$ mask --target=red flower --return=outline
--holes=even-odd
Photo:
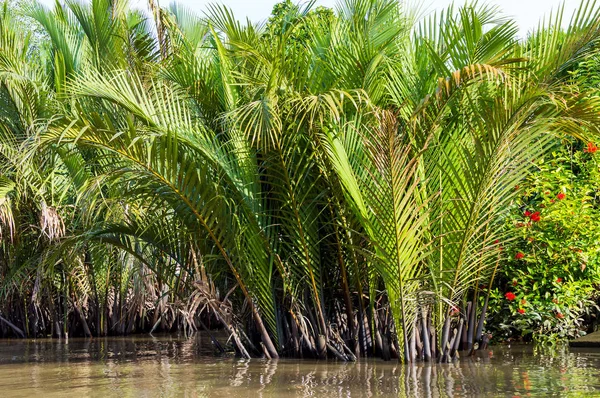
[[[564,317],[564,314],[563,314],[559,312],[559,313],[556,314],[556,318],[561,319],[565,318]]]
[[[519,308],[518,311],[520,314],[524,314],[525,312],[525,310],[521,308]]]
[[[511,292],[507,292],[505,295],[505,298],[510,301],[514,300],[516,297],[516,295],[515,294]]]
[[[540,221],[541,217],[540,218],[540,213],[539,211],[533,212],[533,213],[529,211],[525,211],[524,214],[524,216],[530,218],[532,222],[536,222]]]
[[[565,193],[561,192],[557,195],[557,199],[561,200],[565,199],[566,195]]]
[[[595,153],[598,149],[598,148],[594,143],[590,142],[587,143],[587,148],[583,150],[585,151],[583,152],[591,153]]]
[[[557,278],[556,281],[558,283],[562,283],[563,279],[561,278]]]
[[[525,256],[522,252],[518,252],[515,256],[516,259],[519,260],[525,257]]]

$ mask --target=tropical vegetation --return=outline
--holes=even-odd
[[[508,257],[501,268],[496,285],[492,290],[489,323],[495,330],[490,333],[501,339],[524,337],[547,343],[581,336],[591,326],[593,331],[596,324],[598,289],[600,283],[599,266],[600,218],[597,194],[600,190],[595,144],[583,145],[572,140],[557,141],[557,147],[535,163],[536,170],[520,186],[520,198],[515,203],[505,228],[514,229],[516,239],[507,245]],[[510,293],[514,295],[509,301],[506,296]]]
[[[227,7],[213,6],[201,17],[177,5],[162,9],[151,0],[148,15],[120,0],[64,1],[49,9],[38,3],[5,3],[0,13],[0,215],[2,234],[0,257],[0,334],[6,336],[99,336],[124,333],[225,328],[239,356],[339,358],[348,361],[363,356],[446,362],[487,343],[486,318],[503,267],[514,262],[515,250],[524,246],[522,229],[507,228],[518,212],[536,212],[549,199],[540,197],[533,174],[557,146],[557,136],[595,149],[600,119],[600,96],[586,73],[574,73],[599,54],[600,6],[584,0],[566,28],[560,8],[525,38],[519,38],[517,24],[494,6],[477,2],[424,17],[394,0],[341,0],[335,11],[281,2],[265,24],[239,22]],[[575,197],[559,180],[550,192]],[[535,239],[545,240],[542,222],[531,229]],[[550,275],[570,280],[570,275],[552,271]],[[577,206],[566,201],[555,206]]]

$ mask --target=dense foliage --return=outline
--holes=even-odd
[[[518,338],[531,339],[539,342],[552,343],[569,338],[574,338],[598,328],[598,293],[600,285],[600,244],[600,168],[597,143],[579,141],[558,135],[552,150],[536,159],[533,173],[520,185],[516,187],[520,195],[519,200],[515,201],[505,227],[512,230],[516,240],[507,244],[508,257],[502,266],[497,286],[492,292],[491,312],[488,324],[491,332],[499,340]],[[589,57],[568,74],[586,89],[597,89],[600,85],[598,77],[599,61],[598,57]]]
[[[549,154],[536,162],[536,171],[518,188],[523,196],[516,202],[507,227],[515,230],[517,239],[509,244],[507,248],[510,257],[503,266],[499,287],[493,290],[491,307],[494,311],[489,323],[493,327],[499,327],[498,336],[521,334],[541,341],[552,341],[585,333],[590,320],[595,323],[597,293],[600,282],[600,245],[600,173],[593,142],[583,146],[575,142],[568,140],[561,143]]]
[[[534,177],[527,177],[553,149],[557,135],[597,143],[600,102],[596,89],[572,72],[597,54],[600,35],[600,8],[585,1],[565,32],[560,17],[548,19],[524,41],[517,40],[517,25],[492,6],[473,4],[419,20],[394,0],[345,0],[333,11],[281,3],[267,25],[240,24],[225,7],[212,7],[203,19],[176,5],[166,10],[149,1],[150,16],[129,8],[124,0],[92,0],[90,4],[71,0],[50,10],[36,3],[23,5],[21,14],[6,4],[0,15],[0,122],[2,251],[0,260],[1,334],[66,336],[180,329],[188,332],[217,325],[226,328],[239,355],[335,357],[346,360],[361,355],[447,361],[486,342],[484,323],[497,272],[520,246],[510,246],[524,232],[509,227],[522,191],[514,186],[528,186],[521,210],[536,211],[550,199],[540,193]],[[535,249],[551,259],[565,247],[550,247],[547,230],[566,221],[548,205],[532,231]],[[548,190],[570,196],[554,206],[568,206],[575,193],[558,178]],[[578,275],[562,272],[558,263],[547,273],[573,283]],[[544,261],[530,249],[522,264]]]

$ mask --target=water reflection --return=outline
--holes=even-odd
[[[496,347],[452,364],[423,364],[405,366],[394,363],[368,360],[351,363],[282,360],[276,361],[257,360],[243,361],[228,357],[215,357],[209,338],[199,335],[192,339],[139,337],[84,340],[72,339],[67,343],[54,340],[24,340],[0,341],[0,389],[2,397],[57,396],[118,396],[122,397],[155,396],[222,397],[248,396],[252,398],[273,397],[453,397],[474,396],[497,397],[556,396],[591,396],[600,394],[600,351],[573,349],[535,351],[530,347]]]

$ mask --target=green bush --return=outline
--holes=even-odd
[[[585,320],[593,319],[597,310],[595,300],[600,280],[600,244],[600,201],[598,195],[600,188],[600,172],[597,159],[597,147],[592,143],[584,144],[566,141],[550,155],[537,163],[537,171],[531,175],[523,186],[517,187],[523,194],[514,205],[506,226],[513,229],[516,238],[503,246],[509,260],[502,266],[496,288],[490,294],[490,317],[487,324],[494,326],[493,334],[498,338],[521,337],[543,342],[553,342],[583,335],[587,326]]]

